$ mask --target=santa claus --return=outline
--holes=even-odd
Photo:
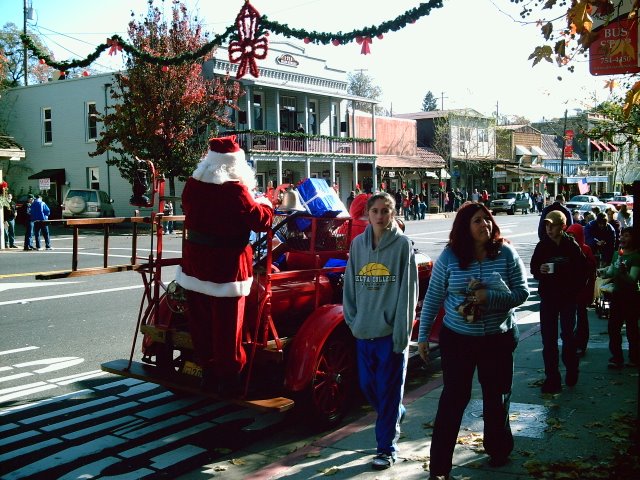
[[[236,136],[209,139],[209,151],[186,183],[182,196],[182,208],[185,215],[186,240],[183,246],[183,256],[176,275],[176,282],[187,290],[189,328],[193,341],[196,360],[203,368],[203,386],[209,389],[223,389],[238,382],[239,374],[247,360],[242,344],[242,332],[245,298],[250,292],[252,281],[252,249],[249,243],[250,231],[261,232],[268,230],[272,224],[273,210],[271,203],[264,197],[254,198],[253,192],[256,184],[255,173],[246,161],[244,152],[236,142]]]

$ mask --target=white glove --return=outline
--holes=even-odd
[[[272,203],[266,196],[262,196],[255,198],[256,203],[257,203],[269,206],[269,207],[273,208],[273,204]]]

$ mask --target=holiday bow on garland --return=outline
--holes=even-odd
[[[109,46],[110,47],[109,52],[109,56],[115,55],[117,52],[122,51],[122,47],[117,39],[107,39],[107,46]]]
[[[160,65],[178,65],[196,60],[208,54],[226,41],[231,40],[229,53],[231,58],[231,44],[234,44],[234,63],[241,62],[239,69],[243,69],[243,76],[248,68],[252,75],[259,76],[255,59],[265,59],[267,51],[266,35],[270,32],[289,38],[296,38],[307,43],[343,45],[355,41],[362,45],[361,54],[371,53],[369,46],[374,36],[381,40],[386,32],[401,30],[422,17],[430,14],[432,10],[443,6],[443,0],[429,0],[405,12],[394,19],[386,21],[377,26],[366,27],[346,33],[320,32],[291,28],[287,25],[268,20],[266,16],[261,17],[248,0],[244,4],[234,24],[195,51],[182,53],[172,57],[153,55],[137,48],[117,35],[113,35],[105,44],[98,45],[92,54],[81,60],[65,61],[56,61],[38,47],[27,34],[23,33],[20,36],[24,45],[45,64],[62,71],[78,67],[83,68],[89,66],[108,48],[113,54],[123,50],[134,57],[151,64]],[[247,51],[238,51],[235,44],[252,47]],[[264,37],[256,37],[264,32]],[[239,19],[244,20],[239,24]]]
[[[260,33],[260,15],[256,9],[251,5],[249,1],[246,1],[244,6],[239,13],[236,19],[236,24],[238,36],[238,40],[230,42],[228,50],[230,63],[240,63],[236,77],[238,79],[242,78],[245,74],[248,68],[251,74],[256,78],[259,76],[259,72],[256,59],[265,59],[268,51],[268,43],[267,34],[257,38]]]

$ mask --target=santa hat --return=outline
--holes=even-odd
[[[256,186],[255,174],[254,170],[247,164],[244,151],[240,147],[236,141],[236,135],[230,136],[210,139],[208,152],[201,160],[193,174],[193,178],[208,183],[221,184],[230,181],[235,181],[246,185],[250,191]]]

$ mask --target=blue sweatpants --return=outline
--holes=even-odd
[[[360,386],[366,398],[378,414],[375,429],[377,445],[377,453],[382,453],[396,457],[397,453],[397,444],[400,434],[400,418],[404,412],[402,401],[408,354],[408,348],[402,353],[394,353],[392,336],[370,339],[357,339],[357,355]]]

